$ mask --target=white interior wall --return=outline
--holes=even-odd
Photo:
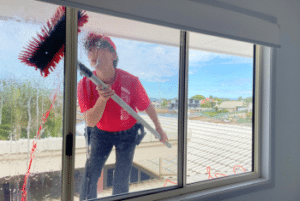
[[[278,23],[280,27],[280,40],[281,48],[277,50],[277,56],[275,66],[273,66],[273,74],[271,86],[275,87],[274,99],[271,106],[275,115],[274,129],[272,135],[275,139],[274,151],[275,159],[275,167],[272,167],[275,172],[275,184],[274,188],[253,192],[243,195],[226,199],[226,201],[261,201],[288,201],[300,201],[300,176],[299,172],[300,166],[300,137],[299,133],[300,129],[300,106],[299,102],[300,98],[300,48],[300,1],[292,0],[222,0],[222,1],[267,14],[277,17]]]
[[[299,172],[300,166],[300,125],[299,121],[300,117],[300,103],[299,105],[300,96],[300,65],[300,0],[219,0],[219,1],[235,5],[244,8],[270,15],[276,17],[280,28],[280,49],[275,50],[275,57],[272,69],[271,86],[273,87],[272,92],[271,108],[273,116],[270,118],[273,120],[272,125],[273,129],[271,134],[273,139],[273,163],[272,170],[274,173],[274,183],[271,187],[262,189],[252,188],[238,192],[225,194],[224,197],[215,196],[209,200],[244,201],[300,201],[300,176]],[[197,200],[196,198],[190,199],[186,199],[182,196],[178,196],[173,200]]]

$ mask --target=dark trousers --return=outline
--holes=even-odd
[[[92,128],[89,141],[90,145],[90,153],[87,159],[84,173],[81,185],[80,200],[84,200],[88,199],[97,198],[97,182],[101,175],[102,170],[109,155],[114,145],[116,148],[116,168],[114,173],[113,186],[113,195],[124,193],[127,193],[129,190],[129,186],[132,164],[137,140],[138,128],[137,124],[130,129],[125,131],[115,132],[109,132],[100,130],[96,127]]]

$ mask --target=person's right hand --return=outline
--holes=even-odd
[[[105,89],[100,85],[96,87],[97,92],[98,90],[99,98],[100,98],[105,101],[107,101],[115,94],[114,90],[112,90],[110,85],[106,85],[109,87]]]

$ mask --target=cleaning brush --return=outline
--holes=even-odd
[[[26,50],[22,52],[19,58],[22,62],[30,66],[32,66],[41,71],[41,75],[45,77],[50,73],[49,70],[53,71],[55,67],[60,60],[64,54],[64,49],[66,34],[65,35],[66,30],[65,26],[66,24],[65,7],[59,7],[50,22],[47,22],[47,27],[42,28],[42,34],[38,34],[38,39],[34,38],[31,42]],[[157,139],[161,140],[161,135],[154,129],[144,120],[129,106],[118,96],[116,94],[111,97],[117,103],[140,123],[148,129]],[[92,72],[81,63],[77,62],[77,67],[81,72],[85,76],[95,83],[96,85],[100,85],[105,88],[107,87],[98,77],[94,76]],[[78,27],[82,27],[88,20],[88,16],[82,11],[78,11]],[[171,144],[168,142],[163,143],[168,147],[171,148]]]
[[[48,21],[46,26],[43,27],[41,33],[37,33],[37,38],[33,38],[29,43],[28,47],[19,55],[19,59],[24,63],[29,66],[35,67],[36,70],[39,69],[42,76],[47,77],[50,72],[48,70],[54,71],[55,67],[59,62],[64,55],[65,44],[66,32],[66,22],[65,7],[61,6],[56,10],[55,15]],[[88,17],[84,11],[78,11],[78,32],[80,32],[80,28],[88,21]]]

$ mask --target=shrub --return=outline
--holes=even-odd
[[[203,114],[210,115],[208,116],[213,117],[217,115],[217,112],[206,112]]]
[[[248,115],[246,116],[251,118],[252,116],[252,112],[248,112],[247,114]]]
[[[217,113],[228,113],[229,111],[225,109],[221,109],[223,110],[217,110]]]
[[[11,125],[7,124],[1,124],[0,127],[0,140],[9,140],[9,136],[11,129]]]

